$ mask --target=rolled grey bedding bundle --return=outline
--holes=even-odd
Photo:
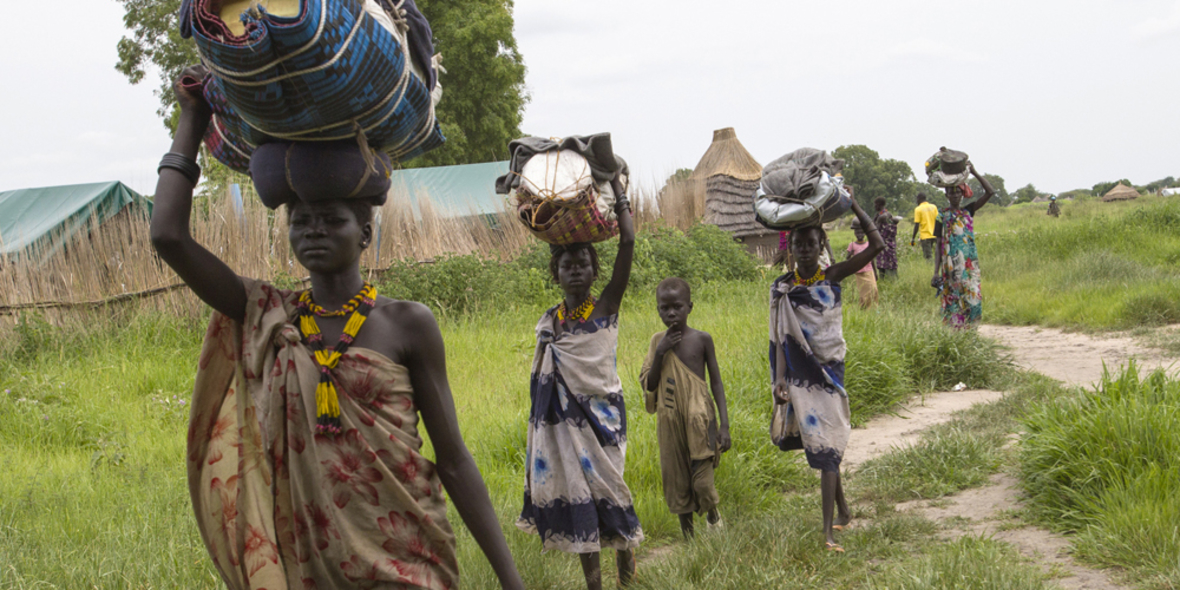
[[[833,158],[825,151],[812,148],[800,148],[771,162],[764,167],[760,186],[755,195],[754,207],[756,220],[765,227],[776,230],[786,230],[833,221],[848,211],[851,206],[851,196],[841,177],[844,160]]]

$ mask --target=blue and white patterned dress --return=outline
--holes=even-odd
[[[544,548],[574,553],[596,552],[603,548],[628,549],[638,546],[643,537],[630,492],[623,478],[626,443],[626,410],[616,362],[618,314],[576,324],[556,338],[553,329],[556,306],[545,313],[536,327],[537,345],[531,377],[531,407],[528,431],[524,506],[516,526],[527,532],[541,535]]]
[[[776,373],[776,349],[781,349],[785,358],[789,403],[775,404],[771,425],[772,441],[783,450],[803,449],[811,468],[837,473],[851,432],[849,400],[844,387],[844,362],[846,347],[842,334],[841,283],[821,280],[810,286],[795,285],[793,272],[775,280],[770,293],[770,361],[772,386]]]

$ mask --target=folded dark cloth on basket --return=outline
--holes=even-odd
[[[285,142],[265,144],[255,150],[250,161],[250,174],[261,201],[268,207],[273,209],[297,199],[306,202],[313,202],[343,198],[368,199],[376,205],[384,205],[391,183],[390,174],[392,167],[389,156],[360,145],[356,140],[344,140],[333,142]],[[369,157],[364,156],[367,149]]]
[[[832,177],[842,172],[844,161],[830,156],[826,151],[810,148],[800,148],[771,162],[764,167],[762,179],[762,188],[768,196],[804,200],[816,193],[825,171]]]
[[[610,133],[600,133],[587,136],[571,136],[558,140],[531,136],[514,140],[508,145],[511,156],[508,173],[498,178],[495,187],[497,194],[508,194],[519,185],[521,172],[525,164],[535,155],[555,150],[571,150],[586,158],[591,169],[591,174],[596,182],[607,182],[615,178],[620,172],[625,175],[629,174],[628,166],[624,160],[614,154]]]

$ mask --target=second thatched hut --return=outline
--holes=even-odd
[[[727,231],[746,246],[750,252],[768,261],[775,255],[778,243],[778,232],[766,229],[755,221],[753,208],[754,196],[761,179],[762,167],[744,147],[737,138],[734,129],[730,127],[714,131],[713,141],[694,170],[690,178],[705,195],[705,221]]]
[[[1140,196],[1137,190],[1120,182],[1103,196],[1101,200],[1106,202],[1136,199]]]

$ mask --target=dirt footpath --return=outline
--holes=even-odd
[[[967,390],[956,392],[941,392],[915,398],[908,402],[894,415],[884,415],[874,418],[863,427],[852,430],[847,448],[841,464],[846,470],[852,470],[868,460],[889,452],[892,448],[909,446],[917,442],[923,431],[930,427],[950,420],[955,412],[967,409],[978,403],[989,403],[1003,396],[1002,392],[983,390]]]
[[[952,538],[968,534],[988,536],[1011,544],[1045,570],[1056,576],[1054,583],[1064,589],[1091,590],[1120,590],[1128,587],[1115,583],[1109,571],[1090,568],[1076,563],[1069,554],[1069,539],[1037,527],[1027,526],[1013,515],[1012,511],[1020,508],[1022,503],[1017,481],[1012,475],[1000,473],[993,476],[990,484],[938,500],[909,502],[898,505],[898,511],[915,511],[945,526],[943,535]],[[995,326],[986,325],[980,328],[980,334],[997,341],[1009,349],[1018,365],[1074,386],[1091,386],[1103,376],[1103,364],[1112,371],[1134,358],[1143,371],[1160,367],[1176,369],[1180,364],[1150,349],[1143,348],[1127,337],[1095,337],[1043,328]],[[874,431],[874,421],[863,431],[853,431],[854,441],[861,440],[857,453],[863,455],[881,454],[870,441],[887,440],[885,431]],[[993,392],[961,392],[937,394],[926,398],[932,409],[955,407],[945,397],[971,393],[978,403],[986,403],[995,398]],[[908,444],[920,434],[915,428],[901,433],[897,444]],[[933,425],[948,420],[950,416],[935,412],[924,420]],[[880,418],[881,427],[889,428],[896,418]]]
[[[1103,363],[1112,370],[1127,363],[1131,359],[1135,359],[1141,369],[1152,370],[1161,367],[1177,368],[1176,359],[1165,358],[1158,351],[1140,346],[1132,338],[1123,336],[1097,337],[1076,333],[1068,333],[1049,328],[983,325],[978,329],[981,335],[995,340],[1010,349],[1017,365],[1058,380],[1068,385],[1089,386],[1101,379],[1103,372]]]

